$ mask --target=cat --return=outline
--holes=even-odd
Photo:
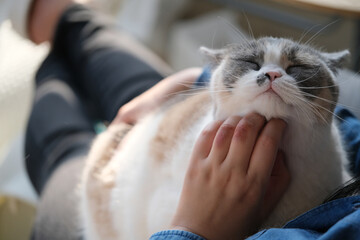
[[[280,148],[285,152],[292,179],[289,187],[273,212],[266,221],[263,227],[276,227],[320,204],[332,192],[350,178],[345,166],[347,160],[333,114],[339,91],[336,81],[336,75],[349,54],[348,50],[332,53],[324,53],[309,46],[286,39],[266,37],[237,44],[232,44],[217,50],[202,47],[201,51],[206,57],[212,69],[209,86],[188,97],[179,97],[174,99],[150,114],[132,128],[124,124],[112,126],[95,140],[89,155],[82,178],[81,187],[80,215],[85,239],[90,240],[96,239],[109,240],[117,239],[128,240],[147,239],[151,234],[168,228],[176,209],[188,163],[193,146],[202,129],[211,121],[224,119],[232,115],[244,115],[251,112],[256,112],[268,118],[283,118],[287,123],[287,128]]]

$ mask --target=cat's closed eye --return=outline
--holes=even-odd
[[[260,66],[257,62],[250,60],[241,60],[247,65],[245,66],[251,69],[256,71],[260,70]]]
[[[319,66],[316,65],[312,66],[304,64],[300,64],[298,65],[289,65],[291,66],[287,67],[286,72],[287,74],[292,76],[294,77],[298,76],[302,74],[302,75],[306,74],[304,75],[314,74],[319,70]]]
[[[288,67],[287,66],[286,73],[289,75],[296,75],[300,74],[302,70],[305,67],[302,65],[292,65]]]

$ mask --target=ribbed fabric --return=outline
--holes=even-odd
[[[178,230],[167,230],[159,232],[151,236],[150,240],[207,240],[202,237],[200,237],[200,236],[190,232]]]

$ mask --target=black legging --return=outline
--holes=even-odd
[[[26,165],[29,177],[40,197],[37,216],[33,232],[33,239],[76,239],[81,238],[81,231],[78,227],[77,205],[78,199],[75,192],[82,169],[83,163],[95,134],[93,124],[96,119],[110,122],[115,116],[120,107],[157,83],[164,77],[151,67],[128,52],[122,45],[118,44],[119,36],[114,30],[107,26],[103,19],[81,5],[73,5],[65,11],[58,25],[52,50],[41,66],[36,76],[36,97],[28,124],[26,136],[25,152]]]

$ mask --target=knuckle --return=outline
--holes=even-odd
[[[217,121],[210,123],[208,126],[203,129],[200,135],[201,136],[206,138],[212,136],[217,130],[217,126],[222,123],[220,121]]]
[[[236,115],[234,116],[229,117],[229,119],[231,122],[235,122],[235,123],[240,121],[242,118],[243,117],[237,116]]]
[[[212,135],[214,131],[215,130],[208,129],[204,129],[201,133],[200,137],[204,139],[206,139]]]
[[[234,126],[230,124],[224,123],[226,124],[223,124],[220,128],[220,133],[224,134],[225,135],[229,133],[234,131],[235,130],[235,126]]]
[[[276,138],[272,136],[266,135],[265,135],[260,138],[260,141],[262,148],[269,149],[273,149],[277,148],[278,143],[277,142]]]
[[[239,177],[236,173],[236,175],[232,173],[229,177],[228,182],[229,186],[227,189],[227,193],[229,197],[237,201],[242,202],[245,197],[247,193],[249,185],[248,187],[248,185],[244,179]]]
[[[287,125],[285,121],[281,119],[274,119],[273,121],[278,125],[280,129],[284,129],[286,126]]]
[[[259,176],[254,176],[249,179],[249,187],[247,192],[248,198],[253,199],[254,199],[258,198],[261,193],[261,190],[264,186],[264,184]]]
[[[213,175],[215,175],[213,179],[213,185],[216,187],[214,188],[224,189],[226,188],[229,182],[229,176],[230,175],[226,174],[220,172],[216,172],[218,173]]]
[[[253,187],[252,189],[251,187],[247,193],[247,199],[251,202],[256,202],[261,196],[262,195],[260,190],[258,189],[260,188]]]
[[[213,173],[213,168],[211,164],[209,163],[203,163],[203,165],[202,163],[200,167],[199,165],[198,173],[197,171],[199,177],[200,175],[203,179],[208,180],[212,177]]]
[[[256,113],[252,113],[248,115],[244,118],[247,120],[251,122],[255,125],[257,126],[261,125],[265,123],[265,118],[262,116]]]
[[[215,141],[215,147],[222,147],[232,135],[233,132],[235,128],[235,126],[228,124],[223,124],[220,128],[216,136]]]
[[[244,121],[237,126],[235,133],[235,138],[239,139],[241,141],[245,141],[250,133],[254,131],[255,127],[255,125],[251,122],[244,119]]]
[[[187,170],[187,177],[192,178],[192,179],[196,177],[200,172],[201,174],[201,163],[193,161],[191,161],[189,166]]]
[[[194,167],[190,167],[187,171],[187,178],[193,180],[191,179],[195,179],[196,175],[197,177],[198,172],[196,168]]]
[[[187,171],[186,175],[186,179],[191,182],[196,181],[201,181],[208,182],[211,178],[212,172],[210,168],[204,164],[195,164],[197,165],[190,166]]]
[[[251,188],[259,188],[257,187],[261,186],[262,183],[259,176],[255,174],[253,175],[248,177],[249,179],[249,185],[251,185]]]

